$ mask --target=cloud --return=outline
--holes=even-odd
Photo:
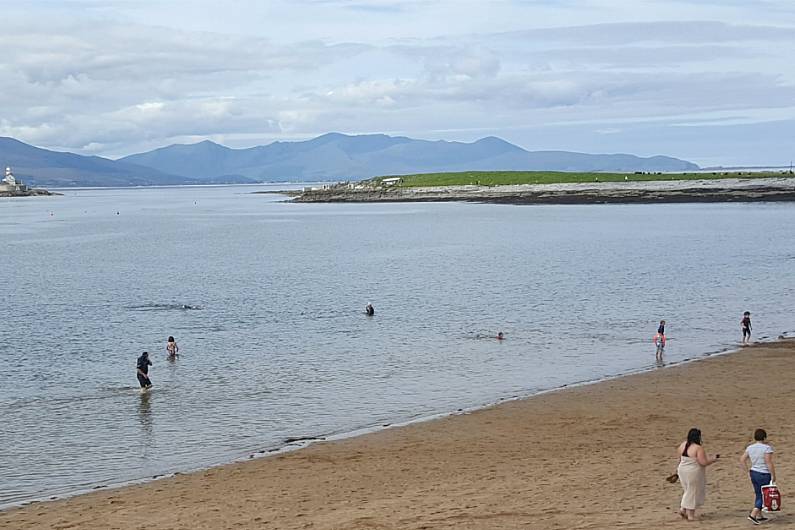
[[[627,2],[603,0],[559,3],[502,0],[489,5],[465,0],[467,10],[448,0],[397,2],[389,0],[304,0],[263,4],[241,1],[235,7],[265,17],[262,31],[202,31],[177,27],[148,1],[99,3],[82,0],[83,15],[74,15],[75,2],[37,4],[33,13],[13,15],[3,36],[12,43],[0,57],[0,133],[42,146],[113,155],[121,155],[186,139],[225,139],[240,147],[278,139],[301,138],[333,130],[348,132],[396,132],[431,137],[445,132],[452,139],[472,140],[478,133],[521,136],[519,132],[585,125],[593,138],[633,140],[625,124],[648,124],[675,129],[677,124],[714,126],[703,120],[729,119],[725,127],[766,121],[795,107],[795,77],[789,64],[795,48],[795,33],[784,16],[777,25],[744,23],[742,18],[719,20],[629,20],[604,24],[605,17],[626,8]],[[406,26],[425,36],[372,38],[380,29]],[[440,35],[423,28],[440,29],[439,20],[469,31]],[[651,1],[651,16],[670,16],[665,3]],[[271,29],[282,25],[299,29],[288,40]],[[486,12],[507,27],[524,26],[510,31],[493,30]],[[335,29],[334,38],[322,38],[311,30],[320,26]],[[703,1],[698,14],[727,11]],[[552,11],[566,14],[553,28],[546,18]],[[331,17],[327,24],[306,17],[320,13]],[[173,1],[168,8],[195,4]],[[730,9],[748,12],[740,3]],[[590,17],[595,23],[577,24]]]

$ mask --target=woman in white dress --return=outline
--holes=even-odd
[[[704,504],[706,492],[706,467],[716,462],[720,455],[715,455],[714,459],[708,457],[702,445],[701,431],[694,427],[688,432],[687,439],[678,446],[678,453],[680,461],[677,472],[684,491],[680,506],[679,515],[691,521],[696,520],[696,509]]]

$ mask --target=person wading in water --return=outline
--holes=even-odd
[[[141,387],[143,391],[151,388],[152,384],[150,379],[148,375],[148,367],[152,365],[151,361],[149,360],[149,356],[148,352],[144,351],[141,356],[137,360],[137,377]]]

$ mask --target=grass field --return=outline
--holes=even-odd
[[[695,173],[606,173],[584,172],[522,171],[476,171],[474,172],[436,173],[405,175],[399,176],[402,180],[396,185],[402,187],[449,186],[458,185],[472,185],[491,186],[525,184],[541,184],[632,181],[690,180],[737,178],[747,179],[777,177],[793,177],[792,173],[785,171],[751,172],[717,172]],[[373,179],[377,184],[389,176]]]

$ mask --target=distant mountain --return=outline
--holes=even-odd
[[[0,165],[12,167],[16,175],[29,185],[54,187],[77,186],[140,186],[181,184],[246,183],[273,181],[355,180],[377,176],[431,172],[481,170],[530,170],[646,172],[689,171],[699,167],[689,162],[665,156],[643,158],[626,154],[597,155],[560,151],[528,151],[495,137],[487,137],[472,143],[418,140],[377,134],[352,136],[336,133],[329,133],[307,141],[274,143],[245,149],[233,149],[208,141],[187,145],[173,145],[116,160],[41,149],[10,138],[0,137]]]
[[[166,184],[184,184],[190,182],[184,176],[170,175],[155,169],[95,156],[85,156],[64,152],[59,152],[38,148],[8,137],[0,137],[0,165],[12,167],[15,175],[28,185],[54,187],[81,186],[142,186]]]
[[[697,164],[665,156],[644,158],[626,154],[589,154],[561,151],[528,151],[495,137],[487,137],[472,143],[421,140],[377,134],[351,136],[338,133],[328,133],[308,141],[294,142],[275,142],[268,145],[242,149],[231,149],[209,141],[186,145],[173,145],[144,153],[123,157],[120,161],[153,168],[163,172],[198,179],[250,179],[254,181],[309,181],[371,178],[375,176],[432,172],[480,170],[529,170],[647,172],[689,171],[698,169]]]

